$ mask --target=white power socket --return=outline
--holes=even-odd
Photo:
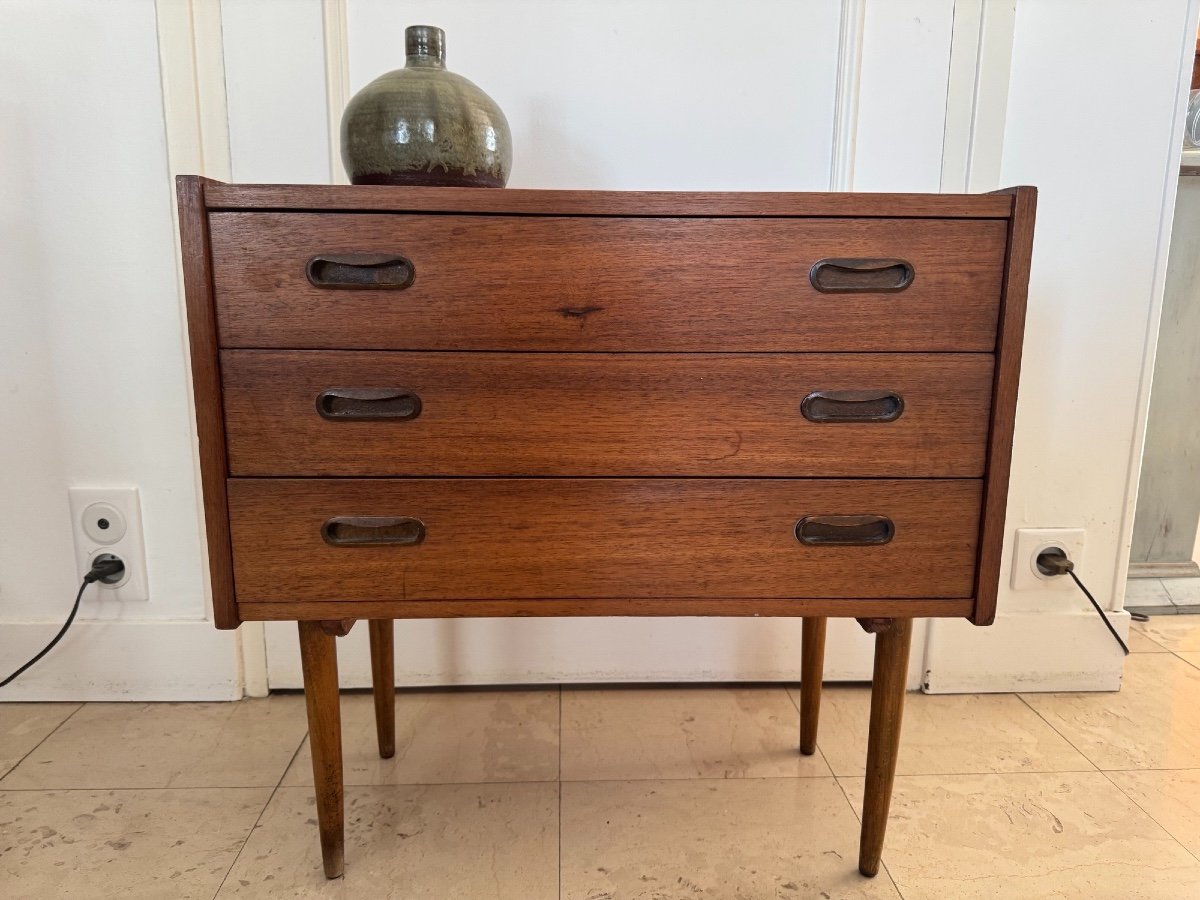
[[[119,556],[125,564],[125,571],[121,580],[115,584],[95,583],[103,598],[125,601],[147,601],[149,597],[139,496],[136,487],[95,488],[72,487],[68,489],[78,574],[80,579],[89,571],[95,558],[105,552]]]
[[[1054,547],[1061,549],[1075,565],[1077,570],[1082,568],[1085,538],[1085,530],[1080,528],[1017,529],[1011,573],[1011,587],[1015,590],[1046,589],[1069,589],[1073,587],[1071,578],[1064,576],[1045,576],[1036,568],[1036,557],[1045,550]]]

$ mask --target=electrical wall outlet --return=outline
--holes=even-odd
[[[119,556],[125,564],[125,573],[120,581],[112,585],[97,582],[97,597],[126,601],[147,601],[149,597],[138,489],[130,487],[98,488],[73,487],[68,489],[78,574],[80,579],[89,571],[95,557],[107,552]]]
[[[1067,576],[1045,576],[1036,568],[1036,557],[1045,550],[1054,547],[1061,549],[1075,565],[1078,571],[1082,569],[1085,538],[1085,530],[1080,528],[1044,528],[1040,529],[1017,529],[1011,573],[1011,587],[1015,590],[1046,589],[1071,589],[1073,581]]]

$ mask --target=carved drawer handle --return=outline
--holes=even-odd
[[[394,254],[327,254],[315,256],[308,261],[306,271],[308,279],[314,286],[330,289],[381,289],[398,290],[406,288],[412,284],[415,278],[415,268],[411,260],[403,256]]]
[[[410,420],[419,416],[422,410],[421,399],[416,393],[402,389],[332,388],[320,393],[316,399],[316,410],[322,418],[333,421],[354,421],[388,419],[393,420]]]
[[[895,532],[894,524],[888,517],[879,515],[824,515],[802,517],[795,527],[795,534],[800,543],[807,545],[881,545],[891,541]]]
[[[897,420],[904,411],[903,398],[897,392],[889,391],[846,390],[842,391],[816,391],[807,395],[801,403],[800,409],[803,416],[814,423],[844,423],[889,422]]]
[[[821,260],[814,264],[809,273],[810,282],[817,291],[828,293],[874,292],[894,292],[904,290],[912,284],[916,271],[911,263],[899,259],[831,258]]]
[[[335,517],[326,521],[321,528],[321,534],[326,543],[338,547],[392,545],[414,545],[422,543],[425,536],[425,526],[421,520],[410,517]]]

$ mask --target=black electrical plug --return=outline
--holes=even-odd
[[[1039,572],[1043,575],[1049,577],[1065,575],[1074,571],[1074,564],[1062,549],[1057,547],[1050,547],[1040,552],[1036,558],[1035,564]]]
[[[113,554],[105,553],[97,556],[93,562],[90,570],[84,577],[84,584],[90,584],[98,581],[103,584],[112,585],[119,583],[124,576],[126,566],[121,558]]]

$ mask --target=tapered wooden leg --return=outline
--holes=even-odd
[[[870,620],[862,624],[876,634],[873,681],[860,848],[859,869],[864,876],[873,877],[878,873],[883,846],[894,779],[902,718],[913,620],[906,619]]]
[[[335,637],[323,628],[321,623],[301,621],[298,625],[320,839],[326,878],[340,878],[344,869],[344,825],[342,756],[340,714]]]
[[[395,752],[395,693],[393,620],[369,620],[369,633],[375,715],[379,752],[381,758],[392,758]]]
[[[800,752],[804,755],[813,755],[816,748],[820,708],[827,619],[823,617],[805,617],[803,621],[801,670],[800,739]]]

